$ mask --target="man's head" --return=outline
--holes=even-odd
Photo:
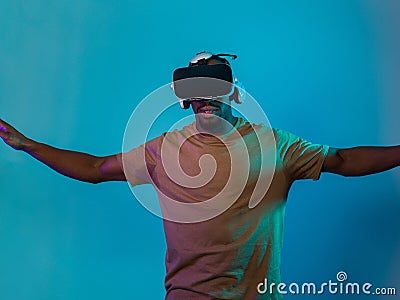
[[[210,99],[198,99],[189,101],[193,111],[196,115],[197,126],[202,130],[212,133],[220,133],[226,131],[227,127],[234,125],[236,119],[232,114],[232,110],[229,102],[233,99],[231,94]],[[190,69],[205,65],[225,64],[230,66],[229,61],[223,56],[228,56],[236,59],[237,55],[223,54],[214,54],[207,52],[202,52],[195,55],[191,60],[189,64]]]

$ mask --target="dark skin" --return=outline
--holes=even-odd
[[[96,183],[111,181],[126,181],[122,163],[122,153],[101,157],[84,153],[56,148],[33,140],[26,137],[11,125],[0,119],[0,136],[6,144],[15,149],[23,151],[60,173],[71,178],[85,182]],[[322,171],[347,176],[362,176],[381,172],[400,166],[400,146],[382,147],[363,146],[343,149],[331,148],[323,164]],[[232,99],[226,96],[212,101],[191,101],[192,111],[196,114],[196,126],[199,131],[218,135],[227,132],[236,122],[237,118],[233,116],[229,103]],[[222,63],[217,60],[209,60],[209,64]]]
[[[63,175],[85,182],[96,183],[111,181],[126,181],[122,164],[122,154],[120,153],[108,156],[100,157],[84,153],[56,148],[33,140],[28,138],[4,121],[0,119],[0,136],[4,141],[8,145],[16,150],[24,151]],[[322,171],[347,176],[362,176],[381,172],[400,166],[400,146],[382,147],[363,146],[344,149],[330,148],[329,152],[323,164]]]
[[[227,132],[236,124],[237,118],[232,115],[232,112],[228,97],[224,97],[214,100],[191,101],[191,105],[192,109],[196,116],[196,125],[197,129],[201,132],[217,135],[221,135]]]
[[[235,124],[238,118],[232,115],[232,110],[230,104],[231,99],[228,95],[211,100],[199,100],[191,102],[191,106],[193,111],[196,116],[196,125],[197,129],[201,132],[205,132],[210,134],[221,135],[229,131]],[[206,63],[210,65],[223,63],[216,59],[211,59]]]
[[[121,153],[103,157],[94,156],[89,154],[56,148],[49,145],[38,142],[28,138],[4,121],[0,119],[0,136],[4,141],[8,145],[16,150],[24,151],[61,174],[77,180],[92,183],[98,183],[108,181],[126,181],[122,165],[122,157]]]

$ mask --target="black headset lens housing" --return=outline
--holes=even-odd
[[[213,65],[201,65],[193,67],[188,67],[176,69],[173,74],[173,88],[177,97],[181,99],[204,98],[212,98],[224,96],[232,94],[233,88],[233,77],[232,70],[228,64],[215,64]]]

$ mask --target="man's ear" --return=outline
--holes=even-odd
[[[239,91],[237,87],[235,85],[233,94],[229,96],[230,101],[231,100],[235,100],[234,101],[239,104],[243,102],[241,101]]]

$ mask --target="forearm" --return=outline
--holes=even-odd
[[[20,150],[22,150],[59,173],[60,173],[71,178],[86,182],[97,183],[102,181],[102,176],[101,169],[102,159],[98,157],[89,154],[73,151],[60,149],[28,139]]]
[[[340,167],[340,174],[346,176],[360,176],[382,172],[400,166],[400,146],[383,147],[363,146],[351,148],[338,150],[338,155],[342,158],[343,162]]]
[[[44,144],[35,141],[28,138],[5,121],[0,119],[0,137],[8,145],[14,149],[23,151],[60,173],[66,176],[82,181],[96,183],[107,181],[125,181],[126,179],[123,170],[122,157],[121,153],[103,157],[99,157],[84,153],[60,149]]]

